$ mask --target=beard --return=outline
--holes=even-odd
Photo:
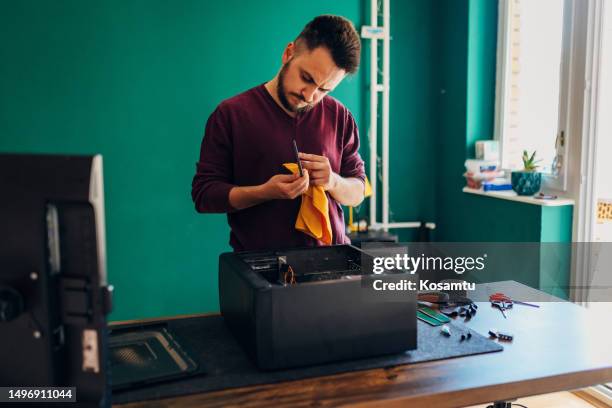
[[[290,65],[290,61],[289,61],[283,65],[278,75],[277,92],[278,99],[286,110],[299,114],[305,113],[313,108],[314,104],[307,104],[302,107],[298,107],[290,103],[288,99],[288,94],[285,88],[285,76],[288,69]],[[298,94],[292,93],[290,94],[294,96],[300,100],[304,101],[303,97]]]

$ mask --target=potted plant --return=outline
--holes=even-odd
[[[513,171],[511,174],[511,180],[512,188],[518,195],[529,196],[536,194],[540,190],[541,184],[541,173],[536,171],[539,165],[535,164],[541,160],[535,160],[536,150],[530,156],[526,150],[523,153],[522,159],[524,164],[524,169],[520,171]]]

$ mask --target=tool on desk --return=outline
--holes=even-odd
[[[438,309],[439,307],[439,305],[435,303],[424,301],[419,301],[421,300],[417,301],[417,304],[420,308],[421,306],[428,307],[434,309]]]
[[[420,311],[417,311],[417,319],[418,319],[432,326],[439,326],[443,324],[444,323]]]
[[[455,303],[451,306],[444,305],[440,305],[440,312],[449,317],[453,318],[459,316],[464,317],[466,321],[471,319],[475,315],[477,311],[477,306],[475,303],[471,303],[464,306],[457,306]]]
[[[459,308],[458,312],[459,316],[465,317],[468,319],[472,317],[476,312],[477,307],[476,305],[472,303],[472,304],[465,306]]]
[[[445,292],[437,291],[430,291],[428,292],[420,292],[417,296],[417,300],[420,301],[437,304],[446,303],[449,301],[449,294]]]
[[[504,294],[499,292],[493,294],[488,297],[491,302],[495,301],[499,301],[507,303],[515,304],[519,304],[523,305],[528,306],[539,308],[541,306],[531,303],[529,303],[515,300]]]
[[[442,323],[447,323],[451,321],[451,319],[445,315],[434,310],[428,307],[426,307],[420,306],[418,310],[422,313]]]
[[[303,176],[303,168],[301,162],[299,158],[299,153],[295,139],[292,139],[293,148],[295,156],[295,160],[298,166],[300,178],[301,177]]]
[[[496,300],[492,300],[491,303],[493,307],[498,308],[501,312],[504,318],[507,318],[505,311],[506,310],[512,307],[512,303],[510,302],[500,301]]]
[[[468,331],[467,334],[461,334],[460,341],[463,341],[467,339],[467,340],[471,339],[472,335],[471,332]]]
[[[502,341],[512,341],[513,339],[513,335],[509,333],[505,332],[498,331],[497,329],[492,329],[488,331],[489,335]]]
[[[467,339],[468,340],[472,338],[472,333],[468,332],[468,334],[463,334],[461,335],[461,339],[460,341],[466,340]]]
[[[419,310],[425,310],[427,314],[432,315],[432,313],[439,316],[443,316],[454,318],[458,316],[464,317],[465,321],[470,320],[476,313],[478,306],[470,299],[462,293],[450,293],[438,291],[419,292],[417,296]]]

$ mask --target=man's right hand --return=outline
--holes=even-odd
[[[275,199],[293,199],[304,193],[308,189],[309,183],[309,178],[308,171],[304,169],[304,175],[300,177],[298,174],[286,175],[276,175],[270,178],[266,183],[255,186],[237,186],[232,188],[229,193],[229,202],[234,211],[248,208],[263,202]]]
[[[309,183],[309,179],[308,170],[303,170],[303,176],[300,177],[299,174],[283,175],[281,174],[271,177],[262,187],[264,195],[267,199],[293,199],[301,195],[308,189]]]

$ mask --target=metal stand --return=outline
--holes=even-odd
[[[370,197],[370,229],[387,232],[391,229],[406,228],[421,228],[422,225],[431,230],[435,229],[435,223],[431,222],[423,223],[419,221],[405,222],[391,222],[390,217],[389,193],[390,185],[389,158],[390,78],[390,0],[370,0],[370,25],[362,26],[361,33],[362,38],[371,40],[370,57],[370,126],[369,133],[370,169],[369,180],[371,185],[372,193]],[[382,219],[380,223],[377,219],[379,178],[378,171],[380,164],[381,170],[381,177]],[[380,160],[378,153],[379,95],[381,93],[381,112],[380,116],[382,119],[380,140],[382,149]],[[379,41],[382,42],[382,67],[380,66],[378,57]],[[379,3],[382,3],[382,16],[379,9]],[[379,17],[382,17],[382,24],[379,26]]]
[[[498,402],[494,402],[491,406],[490,404],[487,408],[511,408],[512,404],[511,402],[503,401],[496,401]]]

